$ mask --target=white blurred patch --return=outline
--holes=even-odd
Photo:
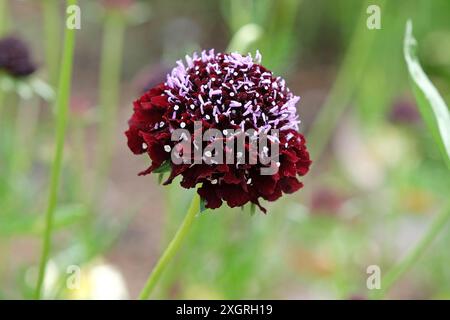
[[[347,119],[339,129],[334,142],[334,149],[337,157],[343,169],[347,172],[350,179],[359,187],[366,190],[373,190],[382,185],[388,173],[387,170],[399,166],[403,162],[409,162],[414,161],[415,157],[414,151],[409,140],[398,130],[389,126],[384,126],[380,129],[369,136],[360,128],[354,119]]]
[[[84,266],[81,267],[80,284],[77,288],[67,288],[67,297],[70,299],[107,300],[116,300],[129,299],[129,293],[124,279],[120,271],[114,266],[109,264],[96,262],[96,264]]]
[[[353,120],[348,119],[339,129],[334,143],[334,147],[336,155],[343,169],[347,172],[349,177],[355,184],[361,188],[371,190],[381,185],[384,180],[385,174],[384,170],[380,162],[373,156],[372,152],[362,138],[362,133]]]
[[[108,264],[104,264],[93,267],[90,271],[88,275],[91,289],[89,299],[108,300],[128,299],[129,295],[123,276],[117,268]]]
[[[56,289],[60,275],[58,267],[54,260],[49,259],[47,263],[45,273],[42,289],[42,297],[45,299],[53,299],[56,293]],[[38,270],[36,266],[27,270],[25,274],[25,281],[30,288],[34,288],[36,286]]]

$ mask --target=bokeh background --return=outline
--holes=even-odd
[[[145,1],[121,0],[97,1],[79,0],[82,18],[81,29],[76,32],[76,48],[68,128],[51,255],[44,287],[44,297],[54,299],[135,298],[159,255],[181,222],[193,193],[180,187],[177,182],[168,187],[159,186],[155,176],[138,177],[137,173],[148,166],[148,158],[135,156],[128,150],[124,134],[132,109],[132,102],[148,87],[161,82],[176,60],[196,50],[206,49],[250,51],[261,50],[264,65],[286,78],[289,86],[301,99],[298,110],[314,163],[301,191],[268,205],[268,214],[250,214],[249,208],[206,211],[198,217],[180,253],[165,272],[152,298],[227,299],[341,299],[366,298],[369,293],[366,284],[368,265],[379,265],[383,275],[417,242],[436,213],[442,210],[450,194],[450,175],[417,109],[410,85],[402,51],[406,20],[412,18],[421,63],[446,102],[450,102],[450,2],[446,0],[389,1],[235,0]],[[0,0],[0,35],[15,35],[28,43],[38,70],[27,80],[32,89],[24,85],[12,86],[0,75],[0,298],[31,298],[35,284],[54,143],[53,91],[57,80],[65,20],[65,0]],[[448,226],[416,264],[393,287],[387,298],[450,298],[450,234]],[[369,30],[366,26],[368,4],[375,4],[381,7],[381,30]],[[81,288],[69,290],[65,283],[77,265],[81,268]]]

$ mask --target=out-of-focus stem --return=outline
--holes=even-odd
[[[100,107],[99,124],[98,157],[96,167],[96,175],[95,184],[102,184],[108,172],[110,167],[113,148],[116,136],[117,115],[119,100],[119,91],[122,60],[125,25],[126,21],[122,13],[113,9],[109,9],[105,18],[100,71],[99,100]],[[102,189],[98,185],[93,192]]]
[[[62,164],[63,153],[66,131],[68,116],[68,108],[70,93],[75,42],[75,29],[66,28],[63,49],[63,53],[60,70],[59,82],[56,103],[56,121],[55,150],[51,172],[49,193],[45,221],[45,228],[42,241],[42,246],[41,257],[39,267],[37,284],[35,292],[35,298],[40,300],[42,293],[42,289],[45,276],[45,272],[48,259],[50,252],[54,212],[56,207]],[[77,5],[77,0],[67,0],[67,5]]]
[[[32,140],[39,114],[39,107],[36,100],[21,100],[17,107],[16,121],[13,129],[14,131],[12,139],[13,139],[12,147],[15,149],[11,156],[9,170],[10,180],[15,180],[16,174],[27,169],[31,160],[30,153],[33,144],[31,140]]]
[[[5,33],[7,29],[8,19],[7,21],[8,12],[7,14],[8,9],[7,4],[7,0],[0,0],[0,37],[2,37]],[[0,87],[0,121],[2,118],[3,106],[5,98],[5,93]],[[1,74],[0,77],[2,76]]]
[[[1,123],[3,120],[4,115],[3,114],[4,110],[3,112],[5,98],[5,94],[4,89],[3,91],[0,87],[0,128],[1,126],[2,128]]]
[[[308,143],[312,159],[316,160],[320,158],[331,137],[334,130],[340,118],[350,103],[353,95],[358,86],[358,84],[363,75],[371,50],[375,38],[378,33],[374,30],[367,30],[366,23],[367,16],[366,11],[362,10],[356,26],[354,34],[330,93],[315,120],[308,135]],[[382,11],[384,1],[379,1],[379,5]],[[368,5],[363,5],[363,9]]]
[[[3,37],[8,29],[8,5],[7,0],[0,0],[0,37]],[[5,102],[5,91],[0,88],[0,121],[2,118],[3,106]],[[0,77],[2,77],[2,74],[0,74]]]
[[[437,237],[450,220],[450,201],[448,201],[444,208],[435,218],[419,242],[408,252],[406,256],[385,275],[382,279],[381,289],[375,292],[373,296],[374,299],[382,299],[397,280],[411,268],[419,259],[426,250]]]
[[[5,33],[7,31],[9,19],[8,14],[8,6],[7,1],[9,0],[0,0],[0,37],[2,37]]]
[[[195,193],[187,213],[181,225],[173,238],[155,266],[139,296],[139,300],[144,300],[148,299],[153,290],[157,283],[162,273],[165,269],[169,263],[178,251],[190,228],[194,220],[197,213],[199,213],[200,207],[200,198],[198,194],[199,193]]]
[[[48,70],[49,81],[52,86],[56,86],[58,79],[58,68],[60,48],[60,29],[62,25],[61,22],[59,8],[60,0],[44,0],[43,3],[44,31],[45,39],[45,47],[46,63]]]

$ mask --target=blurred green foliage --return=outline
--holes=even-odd
[[[181,189],[177,183],[167,187],[158,186],[157,179],[126,176],[146,166],[146,159],[132,164],[121,132],[131,111],[131,102],[143,90],[134,75],[145,69],[145,80],[167,70],[167,63],[195,49],[215,47],[217,51],[226,49],[237,32],[249,25],[254,27],[247,43],[237,42],[230,45],[250,51],[261,50],[263,64],[288,78],[288,83],[302,99],[299,108],[303,130],[312,150],[314,164],[302,190],[275,203],[267,204],[270,213],[250,215],[250,208],[207,210],[199,215],[181,252],[164,275],[154,298],[336,298],[368,297],[366,267],[379,264],[384,274],[418,240],[435,213],[441,210],[450,193],[449,173],[423,121],[399,117],[395,108],[403,104],[411,112],[417,112],[402,54],[404,27],[410,17],[414,24],[414,33],[419,42],[419,57],[426,72],[447,103],[450,99],[450,61],[448,57],[450,38],[450,2],[446,0],[388,1],[377,0],[366,2],[356,0],[322,1],[302,0],[140,1],[149,20],[138,24],[126,23],[120,89],[121,103],[113,96],[110,101],[122,110],[105,120],[97,107],[99,60],[105,20],[97,2],[79,0],[85,19],[78,35],[72,107],[60,195],[55,216],[55,238],[51,257],[60,269],[59,278],[50,294],[51,299],[72,297],[64,287],[66,266],[75,264],[87,267],[100,259],[114,259],[128,250],[152,258],[145,265],[130,252],[127,262],[117,260],[125,278],[132,284],[137,269],[146,275],[159,252],[171,238],[183,217],[193,192]],[[53,115],[48,103],[36,95],[26,102],[15,93],[2,90],[0,96],[0,298],[28,298],[32,296],[34,270],[37,263],[53,144]],[[450,233],[448,226],[434,246],[393,289],[389,298],[450,298]],[[58,55],[40,32],[43,21],[40,17],[30,18],[30,12],[44,16],[45,6],[0,0],[0,17],[9,16],[8,31],[22,35],[32,43],[36,59],[50,64],[51,56]],[[104,148],[96,139],[98,126],[103,126],[103,141],[109,140],[111,170],[99,176],[95,168],[99,155],[94,151]],[[370,3],[381,7],[381,30],[366,29],[366,7]],[[54,67],[42,63],[37,77],[54,85]],[[140,238],[134,229],[156,234]],[[52,40],[58,49],[61,39],[53,32]],[[89,101],[87,111],[79,107],[83,98]],[[133,297],[141,287],[135,285],[131,291]],[[104,104],[109,92],[103,87]],[[58,13],[64,14],[64,9],[56,4]],[[19,127],[34,129],[24,133]],[[36,108],[33,114],[23,108]]]

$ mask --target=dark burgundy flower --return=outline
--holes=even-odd
[[[0,70],[3,70],[15,77],[20,77],[27,76],[33,73],[36,69],[35,65],[31,60],[29,51],[27,45],[21,40],[15,37],[8,37],[0,40]]]
[[[155,86],[134,102],[134,113],[129,121],[129,128],[126,133],[129,148],[136,154],[147,153],[152,161],[151,166],[139,174],[146,175],[163,166],[170,165],[170,174],[165,184],[171,183],[175,177],[181,176],[181,187],[188,188],[199,187],[198,192],[208,209],[219,208],[224,201],[231,207],[242,206],[249,202],[254,203],[265,212],[259,202],[260,198],[270,201],[275,201],[285,193],[293,193],[303,186],[296,176],[304,176],[308,171],[311,163],[303,135],[298,132],[299,119],[295,107],[300,98],[292,94],[281,77],[276,76],[260,64],[261,56],[258,51],[254,59],[251,55],[243,56],[236,53],[226,54],[222,53],[216,54],[211,50],[186,57],[186,65],[180,60],[164,82]],[[203,161],[195,162],[199,158],[194,149],[204,149],[219,141],[224,143],[238,139],[239,134],[230,134],[234,131],[244,133],[245,148],[240,152],[224,147],[224,158],[230,154],[234,162],[219,163]],[[188,141],[194,141],[192,150],[179,145],[179,141],[172,141],[171,134],[178,129],[186,129],[190,136]],[[262,148],[264,154],[251,152],[251,140],[266,134],[269,140],[267,147]],[[201,145],[195,143],[196,138],[210,128],[217,129],[223,136],[199,140]],[[176,163],[172,161],[171,154],[192,160],[188,163]],[[277,161],[268,163],[261,160],[263,156],[276,157]],[[261,174],[262,168],[275,169],[273,174],[267,175]],[[214,157],[211,153],[204,152],[200,157],[202,159]],[[197,129],[194,122],[201,122],[202,130]],[[240,161],[254,156],[255,161]],[[251,136],[247,133],[250,129],[254,130]],[[278,148],[272,148],[276,144]]]

